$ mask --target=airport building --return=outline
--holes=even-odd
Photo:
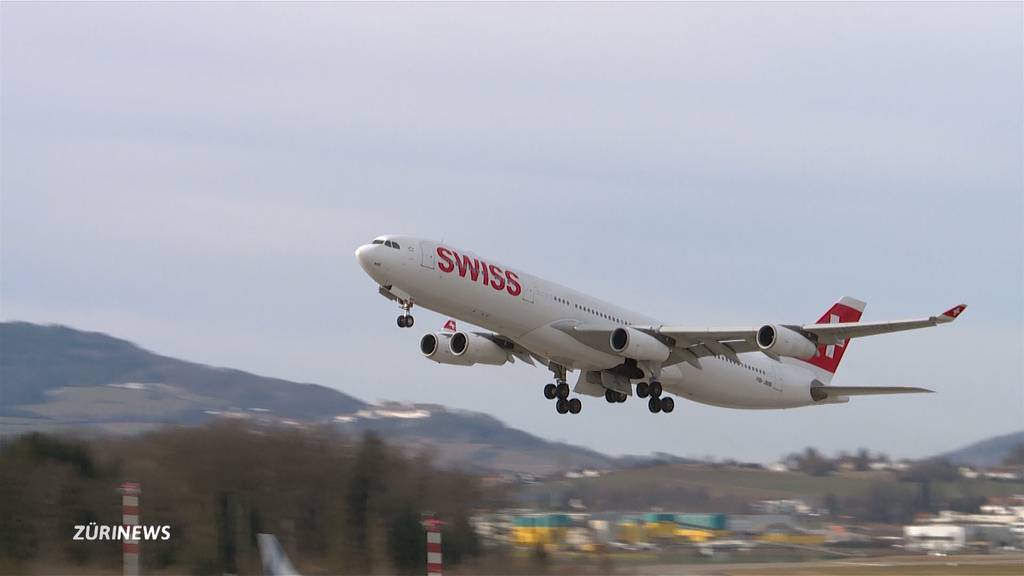
[[[1008,525],[994,524],[962,524],[934,523],[930,524],[905,526],[904,531],[905,546],[909,550],[923,552],[952,553],[964,551],[968,549],[994,549],[1016,546],[1019,540]]]

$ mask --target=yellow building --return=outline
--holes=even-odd
[[[517,545],[525,546],[546,545],[560,545],[565,542],[567,532],[571,524],[571,518],[565,514],[537,514],[516,517],[513,524],[513,542]]]
[[[678,527],[675,531],[675,538],[682,539],[696,543],[702,543],[720,536],[716,531],[704,529],[687,527]]]

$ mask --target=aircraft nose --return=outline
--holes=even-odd
[[[365,271],[370,272],[372,245],[366,244],[358,247],[355,252],[355,256],[360,265]]]

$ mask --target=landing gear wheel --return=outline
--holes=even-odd
[[[650,397],[655,398],[660,398],[663,391],[661,383],[657,381],[652,381],[649,386],[649,393]]]
[[[568,409],[571,414],[580,414],[582,407],[582,402],[577,398],[573,398],[568,401]]]
[[[662,408],[662,404],[658,398],[650,398],[648,406],[650,412],[655,414],[661,412]]]
[[[557,388],[555,384],[549,383],[544,386],[543,392],[546,399],[552,400],[556,398],[557,394]]]
[[[562,399],[568,398],[570,391],[568,384],[564,382],[560,382],[557,386],[557,396]]]
[[[674,400],[670,397],[660,398],[661,409],[663,413],[671,413],[674,409]]]
[[[636,385],[636,395],[640,398],[646,398],[649,396],[650,390],[649,384],[645,382],[641,382]]]
[[[569,410],[569,402],[563,398],[559,398],[556,404],[556,411],[560,414],[566,414]]]
[[[627,400],[628,396],[624,393],[620,392],[617,392],[617,402],[619,403],[623,403]]]
[[[614,403],[618,402],[617,392],[611,389],[605,389],[605,395],[604,393],[605,398],[608,403]]]
[[[399,306],[402,311],[402,315],[397,318],[397,325],[401,328],[407,328],[412,327],[414,323],[414,319],[410,312],[413,307],[413,302],[410,300],[398,300]]]

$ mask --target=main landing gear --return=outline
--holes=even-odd
[[[658,398],[662,395],[663,389],[662,385],[659,381],[653,380],[649,383],[643,382],[638,383],[636,387],[636,395],[641,398],[646,398],[649,396],[652,398]]]
[[[648,407],[650,412],[655,414],[660,412],[671,413],[674,409],[674,401],[671,397],[657,398],[651,397],[648,402]]]
[[[397,325],[401,328],[409,328],[413,326],[414,322],[414,317],[409,313],[413,305],[413,301],[399,300],[399,306],[405,313],[397,317]]]
[[[648,404],[648,408],[651,413],[660,413],[658,412],[671,413],[674,409],[674,400],[670,397],[666,397],[662,398],[663,388],[661,383],[657,380],[653,380],[649,383],[643,382],[638,383],[636,387],[636,393],[639,398],[649,398]]]
[[[621,392],[611,389],[605,389],[605,398],[608,403],[623,403],[628,399],[627,395]]]
[[[543,391],[545,398],[552,400],[556,400],[556,411],[560,414],[579,414],[582,409],[582,404],[579,398],[568,398],[571,391],[565,379],[565,371],[564,367],[556,366],[552,365],[551,369],[555,373],[556,383],[549,383],[545,385]]]

